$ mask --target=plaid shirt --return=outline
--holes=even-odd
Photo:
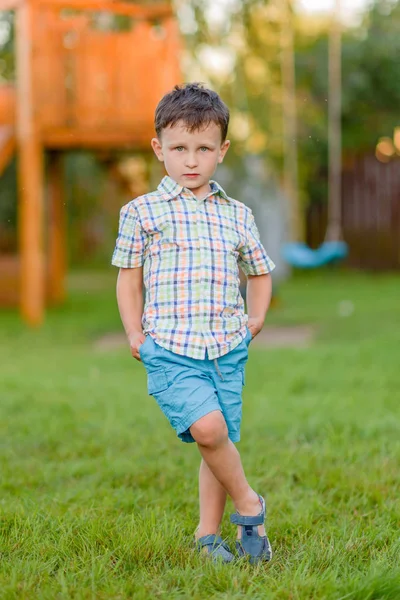
[[[210,182],[211,192],[199,202],[190,190],[179,185],[169,177],[164,177],[156,191],[134,199],[121,209],[118,237],[111,264],[121,268],[135,268],[143,266],[143,274],[146,296],[142,323],[144,334],[150,334],[159,345],[175,353],[198,359],[205,359],[207,350],[209,360],[219,357],[234,349],[245,337],[248,317],[244,312],[244,302],[239,289],[238,263],[246,275],[260,275],[270,273],[275,267],[262,246],[252,212],[246,205],[227,196],[224,190],[214,181]]]

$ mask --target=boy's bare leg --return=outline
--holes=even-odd
[[[230,496],[236,509],[241,515],[254,516],[260,514],[260,503],[257,493],[251,488],[246,479],[241,462],[240,456],[234,444],[229,440],[226,423],[221,412],[215,410],[200,419],[189,428],[193,437],[197,443],[201,454],[213,475]],[[265,535],[265,529],[262,524],[258,529],[260,535]],[[239,538],[241,528],[239,526],[238,533]]]
[[[212,473],[204,460],[202,460],[200,465],[199,476],[199,490],[200,512],[200,522],[195,535],[196,539],[211,534],[217,534],[221,523],[225,507],[227,494],[225,490]]]

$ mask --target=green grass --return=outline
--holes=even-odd
[[[50,312],[41,331],[26,331],[12,311],[0,315],[0,490],[0,599],[13,599],[223,599],[297,599],[396,600],[400,598],[399,536],[400,520],[400,278],[324,272],[296,278],[279,288],[279,306],[268,316],[271,324],[315,324],[319,337],[311,347],[299,349],[250,350],[244,394],[244,417],[240,450],[251,485],[268,496],[270,537],[276,554],[271,564],[260,567],[212,565],[191,551],[191,540],[197,521],[197,448],[180,443],[147,392],[143,366],[131,359],[127,349],[102,352],[94,349],[94,341],[102,334],[121,330],[114,297],[115,274],[76,279],[67,306]],[[235,531],[225,516],[223,534],[234,539]],[[340,316],[349,306],[354,310],[348,317]]]

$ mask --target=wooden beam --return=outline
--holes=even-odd
[[[42,148],[36,136],[19,143],[18,177],[19,181],[19,232],[21,265],[20,302],[21,314],[25,322],[33,327],[41,324],[44,318],[45,300],[45,272],[43,230],[43,157]]]
[[[48,297],[51,303],[56,304],[62,303],[65,299],[66,293],[65,289],[66,269],[66,217],[63,172],[63,161],[61,152],[51,152],[49,159],[48,186],[48,203],[49,211],[48,234]]]
[[[139,19],[159,19],[171,17],[173,14],[173,10],[172,6],[168,4],[152,5],[147,6],[110,0],[33,0],[38,8],[42,7],[58,10],[69,9],[87,11],[106,12],[133,17]]]
[[[152,127],[147,126],[141,129],[129,130],[131,129],[97,130],[88,130],[65,128],[54,128],[42,131],[42,137],[44,145],[48,148],[53,149],[77,149],[81,148],[86,149],[133,149],[148,149],[150,144],[150,140],[153,134]]]
[[[21,270],[20,291],[20,306],[23,319],[31,326],[41,325],[44,315],[44,289],[45,277],[43,243],[43,154],[40,139],[34,117],[32,54],[33,29],[35,20],[34,10],[30,3],[25,3],[17,13],[16,24],[17,82],[17,139],[19,156],[18,167],[19,201],[19,231]]]

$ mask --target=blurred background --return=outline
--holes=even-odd
[[[107,0],[0,0],[0,441],[1,554],[0,587],[4,598],[231,598],[331,598],[399,600],[400,438],[399,390],[400,338],[400,0],[177,0],[172,3]],[[184,452],[156,403],[148,395],[145,369],[130,355],[114,297],[117,272],[110,264],[117,233],[120,206],[157,185],[164,172],[150,150],[154,110],[163,93],[183,81],[201,81],[218,91],[231,109],[230,150],[216,177],[229,194],[252,207],[264,246],[276,264],[273,301],[264,330],[251,342],[244,391],[241,453],[253,487],[267,492],[271,510],[269,531],[277,554],[267,569],[207,570],[190,550],[197,511],[198,452],[194,444]],[[222,532],[232,535],[226,516]]]
[[[218,91],[231,108],[230,138],[233,146],[216,177],[232,196],[240,199],[253,208],[264,244],[277,263],[276,283],[289,277],[293,269],[314,269],[343,260],[344,267],[378,271],[400,269],[400,34],[400,3],[394,0],[286,0],[207,0],[177,1],[171,4],[49,0],[35,4],[2,0],[0,20],[0,303],[6,307],[21,304],[23,317],[31,324],[42,321],[44,303],[64,301],[66,275],[70,269],[108,268],[116,234],[118,210],[123,203],[155,186],[163,173],[150,150],[153,111],[161,95],[179,81],[201,81]]]

